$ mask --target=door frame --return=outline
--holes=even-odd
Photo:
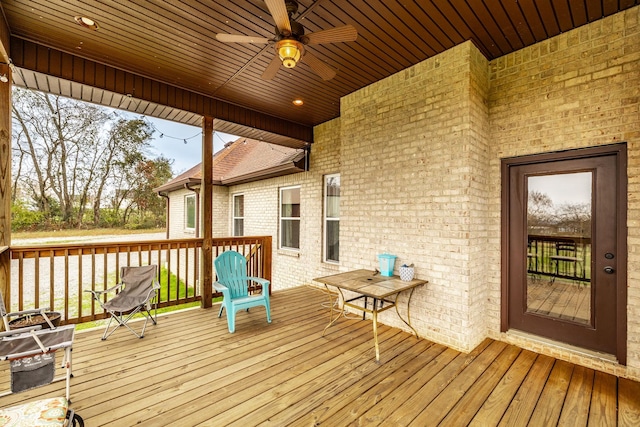
[[[627,143],[623,143],[529,155],[501,159],[501,302],[501,332],[506,332],[510,329],[509,312],[509,299],[510,291],[509,287],[510,259],[510,214],[509,203],[511,191],[510,184],[510,167],[517,166],[603,156],[615,156],[617,171],[617,198],[618,202],[617,211],[616,236],[617,241],[616,256],[618,263],[618,273],[616,277],[616,303],[617,307],[616,320],[616,358],[620,364],[626,365],[627,341],[627,230]]]

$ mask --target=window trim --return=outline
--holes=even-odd
[[[293,186],[279,187],[279,197],[278,204],[279,202],[278,212],[279,222],[278,243],[278,249],[298,252],[300,251],[301,241],[300,236],[298,236],[298,247],[283,246],[283,220],[294,221],[298,221],[301,225],[301,211],[300,216],[296,217],[284,217],[282,214],[282,207],[283,193],[284,191],[298,189],[300,200],[301,198],[301,185],[291,185]],[[301,206],[301,199],[300,204]]]

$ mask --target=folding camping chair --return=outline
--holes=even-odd
[[[66,380],[65,397],[48,398],[0,409],[0,427],[23,426],[65,426],[84,427],[84,420],[70,408],[71,349],[74,337],[75,325],[67,325],[45,330],[40,326],[16,329],[0,333],[0,361],[9,361],[11,378],[11,390],[0,394],[2,396],[27,390],[64,379]],[[65,375],[55,379],[55,351],[59,349],[64,349],[63,367]]]
[[[101,340],[105,340],[120,327],[124,326],[139,338],[143,338],[146,327],[150,318],[155,326],[157,322],[157,309],[158,291],[160,287],[157,277],[158,265],[147,265],[149,266],[120,267],[120,282],[114,287],[101,291],[86,290],[85,292],[90,292],[103,309],[111,315]],[[140,335],[127,324],[131,318],[138,313],[144,314],[145,320]],[[103,296],[117,292],[110,300],[103,301]],[[109,330],[113,319],[117,323],[113,329]],[[153,309],[155,314],[150,314]]]
[[[0,314],[2,318],[5,330],[8,331],[16,328],[12,328],[11,322],[11,318],[19,318],[25,316],[41,316],[44,324],[45,322],[47,326],[42,326],[44,327],[55,328],[54,324],[49,317],[50,309],[46,308],[39,308],[35,309],[25,310],[14,312],[7,312],[4,301],[2,293],[0,291]]]
[[[49,308],[41,308],[17,311],[15,312],[7,312],[2,293],[0,291],[0,314],[2,317],[5,331],[13,331],[12,335],[39,329],[56,329],[60,322],[60,313],[51,312]],[[37,321],[27,327],[21,328],[15,325],[20,325],[25,318],[30,318]],[[67,362],[67,354],[70,358],[70,350],[66,352],[61,364],[64,367],[68,362],[70,366],[70,360]],[[57,318],[53,316],[57,314]]]

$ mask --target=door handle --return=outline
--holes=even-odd
[[[610,266],[605,266],[607,267],[603,267],[605,268],[603,269],[605,273],[609,274],[613,274],[615,272],[614,268]]]

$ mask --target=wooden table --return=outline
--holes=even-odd
[[[376,361],[379,362],[379,346],[377,332],[377,314],[395,307],[399,318],[418,336],[417,332],[410,323],[410,303],[413,292],[417,286],[428,283],[426,280],[414,279],[410,281],[402,281],[398,276],[386,277],[375,271],[361,269],[313,279],[323,284],[329,292],[330,306],[330,321],[323,331],[323,335],[330,326],[334,324],[344,311],[344,306],[363,311],[363,319],[367,312],[373,315],[373,329],[376,357]],[[410,291],[407,303],[407,319],[403,318],[398,310],[398,296],[405,291]],[[333,303],[329,286],[337,288],[340,295],[339,300],[342,304],[338,313],[334,319],[333,312]],[[343,290],[355,292],[357,296],[349,299],[345,298]],[[353,304],[353,302],[364,298],[364,305]],[[371,309],[369,308],[367,302],[368,298],[372,299]]]

